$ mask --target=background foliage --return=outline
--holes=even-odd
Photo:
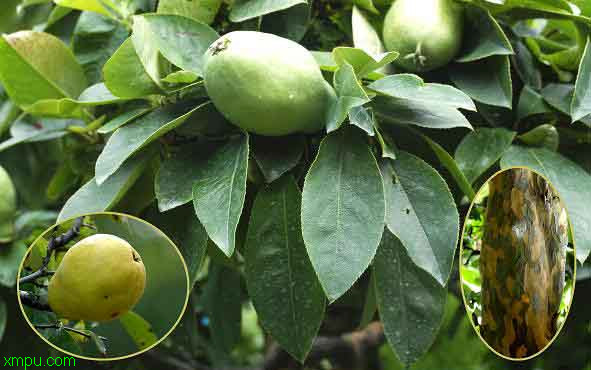
[[[530,167],[545,175],[556,187],[566,205],[573,224],[578,263],[584,264],[591,249],[591,80],[590,7],[585,0],[474,0],[461,2],[466,11],[466,28],[461,53],[449,66],[418,76],[388,68],[398,52],[383,53],[379,35],[388,0],[276,0],[199,1],[167,0],[8,0],[0,13],[2,33],[35,28],[58,38],[36,35],[14,47],[9,36],[0,37],[0,79],[5,90],[0,111],[0,164],[10,172],[20,195],[14,243],[2,247],[0,262],[7,338],[22,337],[22,319],[13,306],[16,265],[34,236],[58,219],[101,210],[121,210],[147,219],[167,232],[179,246],[188,263],[193,290],[189,308],[179,327],[163,345],[139,358],[108,366],[139,369],[154,363],[170,368],[249,367],[279,359],[292,368],[307,357],[309,368],[397,368],[413,364],[413,368],[588,368],[589,322],[585,312],[589,272],[582,264],[571,316],[556,344],[543,355],[524,365],[500,363],[472,333],[460,302],[457,269],[453,268],[459,229],[474,193],[488,175],[499,169],[517,165]],[[229,126],[209,102],[202,84],[203,51],[220,35],[236,29],[263,30],[296,40],[311,50],[338,96],[325,121],[328,134],[267,138],[247,134]],[[381,320],[388,346],[380,336],[351,361],[352,330],[366,333],[374,320]],[[32,336],[25,338],[32,352],[48,350]],[[323,351],[325,343],[343,345],[348,351]],[[11,340],[2,341],[3,350],[21,352]],[[347,212],[330,214],[345,199]],[[278,240],[290,240],[290,248],[278,247]],[[294,255],[298,264],[285,264]]]

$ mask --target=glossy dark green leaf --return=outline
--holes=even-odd
[[[135,50],[131,38],[128,38],[117,50],[106,63],[103,70],[105,84],[114,95],[124,98],[137,98],[162,93],[161,89],[145,70]]]
[[[538,90],[542,88],[542,79],[540,70],[533,55],[526,45],[522,41],[517,41],[514,48],[515,54],[512,59],[513,65],[516,71],[525,84],[530,86]]]
[[[97,83],[103,80],[102,70],[106,62],[129,36],[129,32],[126,27],[116,21],[98,13],[90,12],[82,12],[76,24],[72,38],[72,48],[75,56],[83,68],[88,79],[91,84]]]
[[[195,107],[186,103],[178,103],[178,104],[161,107],[143,116],[132,123],[119,128],[112,134],[96,162],[95,169],[97,184],[101,184],[105,181],[123,164],[126,159],[158,138],[182,124],[190,117],[192,113],[199,109],[201,106]]]
[[[591,233],[589,233],[589,225],[591,225],[591,214],[588,209],[591,202],[591,175],[576,164],[562,155],[543,148],[528,148],[517,146],[511,146],[501,159],[501,168],[507,168],[517,166],[525,166],[536,171],[544,176],[554,186],[565,206],[574,232],[574,241],[576,249],[576,258],[582,263],[586,260],[591,250]]]
[[[475,100],[489,105],[512,108],[512,85],[509,58],[506,56],[494,56],[468,63],[458,63],[451,65],[449,72],[451,79],[456,86]]]
[[[463,44],[463,49],[460,55],[456,60],[458,62],[470,62],[496,55],[509,55],[513,54],[513,49],[507,37],[498,23],[490,13],[484,9],[473,6],[468,6],[465,11],[466,22],[465,31],[466,37]]]
[[[284,10],[267,15],[262,18],[261,25],[260,27],[262,32],[270,33],[298,42],[304,37],[309,28],[311,13],[311,4],[302,3]]]
[[[45,118],[33,122],[29,119],[21,119],[13,123],[10,129],[11,137],[0,144],[0,152],[15,146],[16,145],[28,142],[34,142],[52,140],[65,135],[68,127],[77,123],[77,121],[59,119]]]
[[[0,285],[10,288],[16,286],[17,274],[22,260],[26,253],[27,247],[22,241],[18,241],[11,244],[3,245],[0,251]]]
[[[146,108],[139,108],[137,109],[133,109],[122,113],[103,125],[96,131],[100,134],[106,134],[114,131],[128,123],[129,123],[150,111],[150,109]]]
[[[351,124],[360,128],[366,132],[370,136],[375,136],[375,127],[376,123],[374,114],[372,109],[364,106],[359,106],[351,109],[349,113],[349,120]]]
[[[208,242],[208,236],[206,231],[197,218],[194,213],[193,207],[189,205],[185,205],[166,212],[160,213],[155,210],[148,215],[147,220],[158,226],[174,243],[179,249],[187,265],[189,277],[190,289],[194,286],[197,280],[200,269],[206,255]]]
[[[373,100],[373,106],[377,117],[382,121],[386,123],[417,126],[436,129],[443,129],[459,127],[473,128],[465,116],[456,109],[439,104],[436,105],[431,102],[425,102],[418,100],[401,99],[378,96]]]
[[[387,340],[401,362],[409,366],[422,356],[429,348],[435,339],[443,318],[446,299],[446,289],[442,287],[429,275],[417,267],[409,257],[400,241],[386,229],[374,263],[375,284],[378,307]]]
[[[307,357],[324,316],[325,300],[324,293],[308,257],[301,232],[300,217],[301,195],[296,183],[290,176],[285,176],[261,190],[257,196],[252,209],[245,246],[245,268],[247,287],[262,325],[280,345],[284,349],[301,362]]]
[[[571,103],[573,100],[573,95],[576,87],[572,84],[554,83],[550,83],[542,89],[541,93],[547,103],[554,108],[567,115],[571,115]],[[591,127],[591,116],[587,116],[580,119],[581,122]]]
[[[230,21],[235,22],[240,22],[257,17],[290,8],[299,4],[307,4],[307,0],[236,0],[233,6],[229,16]]]
[[[164,161],[161,166],[157,174],[155,182],[155,189],[159,210],[164,212],[193,201],[193,183],[201,178],[201,169],[207,166],[207,164],[216,151],[216,146],[209,144],[189,144],[179,148],[179,152]]]
[[[388,76],[374,82],[368,86],[370,89],[393,98],[413,100],[418,102],[438,104],[453,108],[460,108],[468,110],[476,111],[476,108],[471,98],[463,92],[450,85],[431,83],[425,83],[419,76],[411,74],[397,74]]]
[[[493,165],[497,162],[510,146],[515,136],[515,132],[502,128],[480,128],[467,134],[462,140],[456,149],[454,157],[459,167],[471,184],[472,184]]]
[[[200,167],[193,181],[193,202],[196,214],[207,231],[208,235],[227,256],[232,256],[235,248],[237,227],[242,211],[246,194],[246,185],[249,151],[249,136],[245,133],[234,137],[223,146],[217,149],[209,161]]]
[[[152,42],[154,45],[164,57],[181,69],[195,73],[200,76],[203,76],[203,72],[204,62],[203,58],[207,48],[220,37],[215,30],[205,24],[196,21],[192,19],[176,15],[149,14],[134,17],[134,45],[137,45],[136,38],[139,34],[141,42]]]
[[[358,107],[370,101],[368,96],[357,77],[353,68],[350,64],[344,62],[338,69],[334,75],[334,86],[337,96],[330,108],[328,113],[326,126],[328,133],[338,129],[345,120],[352,108]]]
[[[153,330],[152,325],[141,316],[133,311],[129,311],[118,319],[127,333],[132,339],[139,350],[146,349],[156,343],[158,339]]]
[[[517,109],[517,118],[522,119],[530,116],[544,113],[551,112],[551,108],[549,106],[544,100],[543,96],[538,92],[526,85],[522,90],[520,95],[518,104]]]
[[[240,341],[241,331],[241,300],[242,296],[241,287],[241,277],[239,272],[223,265],[214,264],[210,269],[203,297],[206,311],[208,315],[210,332],[214,346],[227,353],[231,352],[235,346]]]
[[[475,193],[470,183],[461,169],[453,157],[439,144],[425,135],[420,134],[427,143],[441,163],[448,171],[464,194],[470,201],[474,199]]]
[[[582,59],[581,60],[576,82],[571,108],[571,113],[573,122],[577,121],[587,116],[591,115],[591,38],[588,38]]]
[[[66,201],[58,217],[58,222],[84,214],[109,210],[122,198],[140,176],[154,155],[154,150],[145,150],[126,161],[116,172],[99,186],[94,178],[84,185]]]
[[[272,137],[252,136],[252,152],[255,160],[267,183],[271,183],[279,178],[284,174],[294,168],[299,162],[302,157],[306,144],[306,139],[302,136]]]
[[[323,140],[316,158],[306,177],[303,193],[302,216],[302,231],[308,254],[329,301],[333,302],[347,291],[367,268],[373,258],[383,231],[385,208],[384,190],[378,166],[364,135],[358,128],[347,126],[329,135]]]
[[[389,230],[397,236],[407,251],[409,256],[416,265],[430,274],[441,286],[445,285],[450,275],[459,232],[459,216],[452,196],[446,183],[438,173],[426,163],[417,157],[406,152],[400,151],[396,160],[385,159],[380,162],[386,197],[386,224]]]

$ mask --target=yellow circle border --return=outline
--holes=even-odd
[[[535,353],[527,357],[519,358],[506,356],[500,353],[489,345],[484,339],[472,319],[468,314],[466,298],[464,293],[462,273],[461,274],[462,261],[463,243],[466,224],[475,203],[475,199],[471,201],[462,228],[462,233],[460,236],[460,246],[458,262],[459,286],[461,292],[465,310],[469,320],[475,332],[488,349],[501,358],[515,362],[523,362],[534,358],[540,355],[550,347],[558,337],[570,316],[570,312],[574,299],[576,284],[577,261],[576,244],[574,237],[574,231],[572,223],[570,219],[569,213],[565,205],[565,209],[570,232],[573,237],[573,253],[574,257],[573,286],[571,296],[571,302],[568,307],[565,320],[550,341],[541,349]],[[563,199],[553,184],[546,176],[531,168],[524,166],[512,166],[500,170],[491,175],[476,192],[476,197],[481,191],[485,184],[487,184],[495,177],[501,173],[515,169],[525,169],[543,178],[549,185],[552,189],[557,194],[560,201],[564,205]]]
[[[69,218],[53,225],[40,234],[35,240],[27,249],[18,269],[16,285],[17,299],[21,313],[31,328],[39,337],[53,348],[65,354],[84,360],[100,362],[108,362],[127,359],[140,355],[154,348],[160,344],[176,329],[183,317],[187,307],[191,291],[190,285],[190,281],[187,264],[179,248],[164,232],[154,225],[147,221],[135,216],[118,212],[106,212],[100,212],[90,213]],[[185,301],[178,318],[169,330],[160,338],[150,346],[128,355],[109,358],[99,358],[89,357],[67,351],[54,344],[42,335],[32,324],[24,310],[20,296],[20,285],[19,281],[25,261],[32,249],[48,232],[64,223],[69,222],[81,217],[95,216],[97,215],[106,215],[132,219],[145,224],[153,228],[167,240],[179,256],[185,272],[187,292],[185,297]]]

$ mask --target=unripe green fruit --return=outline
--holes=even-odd
[[[145,268],[140,256],[130,244],[118,237],[106,234],[96,234],[78,242],[66,252],[55,274],[50,281],[48,289],[49,306],[61,318],[72,320],[101,321],[108,321],[117,318],[130,310],[139,300],[142,296],[144,291],[146,278]]]
[[[255,134],[270,136],[279,136],[302,132],[306,133],[318,131],[323,127],[327,110],[335,94],[333,89],[324,79],[315,59],[308,50],[293,41],[270,34],[250,31],[235,31],[222,37],[212,44],[206,54],[204,79],[207,92],[217,109],[233,124]]]
[[[14,230],[14,219],[16,211],[16,192],[12,180],[6,171],[0,165],[0,243],[4,243],[12,241]]]
[[[456,56],[461,46],[463,31],[463,12],[461,7],[452,0],[396,0],[387,14],[384,23],[383,36],[386,50],[400,52],[400,57],[394,62],[408,71],[421,72],[432,70],[446,65]]]

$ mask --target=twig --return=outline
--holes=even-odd
[[[65,245],[78,236],[83,223],[83,217],[75,219],[73,226],[65,233],[57,237],[50,239],[47,248],[47,252],[42,261],[42,266],[36,271],[31,274],[19,279],[19,284],[25,284],[34,281],[38,278],[51,275],[51,272],[47,270],[51,257],[55,250]]]
[[[19,296],[22,304],[26,305],[32,308],[43,311],[52,311],[48,303],[44,301],[41,297],[26,291],[20,291]]]

